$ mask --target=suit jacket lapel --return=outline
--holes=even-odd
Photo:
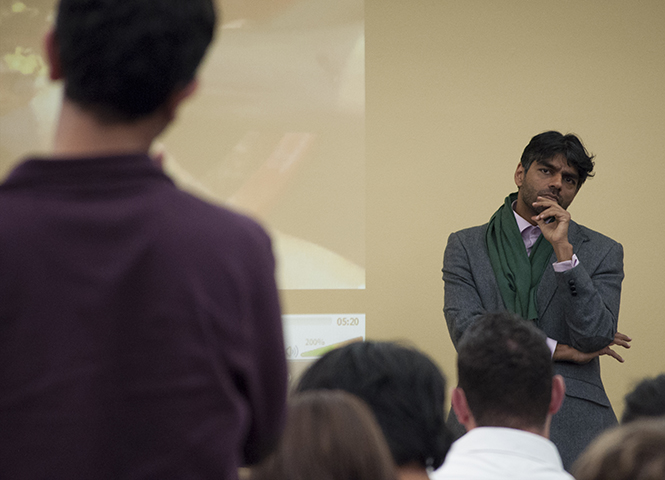
[[[553,268],[547,268],[541,279],[538,290],[537,297],[539,319],[542,318],[552,299],[557,288],[557,283],[555,277],[555,273]],[[579,225],[571,220],[568,233],[569,241],[572,244],[574,253],[578,254],[581,246],[587,239],[580,229]],[[550,259],[551,264],[557,261],[555,253],[553,253]]]

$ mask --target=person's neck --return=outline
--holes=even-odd
[[[158,113],[132,122],[101,123],[92,113],[64,98],[55,135],[52,154],[56,158],[95,157],[109,155],[132,153],[147,153],[155,137],[164,129],[168,122]]]
[[[421,466],[414,463],[397,467],[398,479],[401,480],[429,480],[429,477],[427,473],[426,469]]]
[[[526,221],[532,225],[538,225],[531,217],[537,213],[528,208],[524,202],[523,202],[519,196],[518,198],[514,203],[513,207],[513,211]]]

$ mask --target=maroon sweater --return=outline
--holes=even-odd
[[[79,160],[32,159],[20,164],[0,187],[0,479],[53,479],[236,478],[238,465],[263,457],[279,435],[285,411],[286,369],[278,296],[274,279],[274,261],[268,236],[254,221],[181,192],[144,154]]]

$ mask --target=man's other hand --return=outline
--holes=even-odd
[[[582,364],[587,363],[593,359],[602,355],[608,355],[614,358],[621,363],[623,363],[624,359],[610,347],[613,346],[620,346],[624,348],[630,348],[632,339],[628,336],[619,332],[615,334],[614,340],[606,347],[597,351],[588,353],[582,352],[568,345],[558,343],[554,352],[553,360],[558,361],[567,361]]]

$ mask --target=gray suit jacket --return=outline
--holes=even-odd
[[[541,280],[537,295],[539,317],[537,324],[550,338],[584,352],[598,351],[612,342],[617,329],[623,268],[623,250],[620,244],[605,236],[571,221],[569,228],[569,240],[580,262],[577,267],[562,273],[556,273],[553,268],[547,268]],[[445,250],[443,267],[444,293],[444,313],[452,341],[456,345],[465,330],[478,316],[487,311],[497,311],[505,308],[488,255],[485,239],[487,224],[451,233]],[[552,419],[551,438],[559,449],[565,465],[568,469],[576,457],[601,430],[617,422],[602,384],[599,359],[595,359],[585,365],[555,361],[555,372],[563,376],[566,383],[566,399],[562,408]],[[553,253],[551,263],[557,262]]]

